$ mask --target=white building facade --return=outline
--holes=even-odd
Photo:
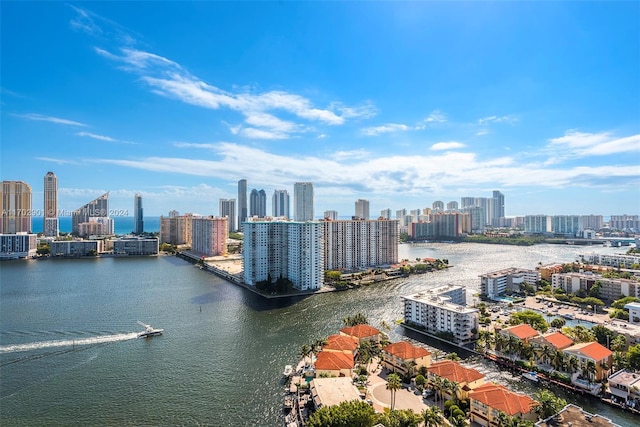
[[[37,236],[34,234],[21,232],[16,234],[0,234],[0,259],[11,259],[32,257],[36,255],[37,247]]]
[[[535,285],[540,279],[540,272],[536,270],[531,270],[515,268],[504,269],[480,275],[481,283],[481,294],[487,298],[494,299],[505,293],[508,289],[515,290],[519,289],[520,285],[524,283]]]

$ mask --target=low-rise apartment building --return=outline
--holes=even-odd
[[[56,257],[58,256],[63,257],[94,256],[104,251],[104,240],[74,240],[72,241],[54,241],[50,243],[50,255]]]
[[[531,270],[512,267],[483,274],[480,276],[481,282],[481,295],[489,299],[495,299],[509,290],[519,290],[520,285],[524,283],[535,285],[540,279],[540,272],[536,270]]]
[[[506,387],[493,383],[486,383],[469,392],[470,406],[470,419],[473,426],[476,423],[484,427],[494,426],[498,425],[498,419],[501,412],[509,416],[524,420],[536,421],[538,417],[534,409],[540,404],[528,396],[510,391]]]
[[[466,343],[477,339],[478,328],[479,310],[461,305],[452,303],[452,297],[434,292],[426,291],[414,295],[402,297],[404,302],[404,322],[416,324],[424,328],[426,332],[435,335],[441,335],[445,333],[451,333],[454,341],[460,343]]]
[[[579,255],[580,262],[608,266],[619,268],[629,268],[635,264],[640,264],[640,254],[603,254],[592,253],[588,254],[583,254]]]
[[[37,235],[24,232],[21,232],[16,234],[0,234],[0,259],[12,259],[32,257],[36,255],[37,247]]]
[[[613,301],[620,298],[620,296],[627,296],[640,297],[640,282],[624,279],[620,279],[606,278],[592,272],[557,273],[552,275],[551,285],[553,289],[561,288],[567,293],[577,293],[580,289],[588,291],[598,282],[600,286],[599,294],[601,299],[609,301]]]
[[[408,342],[400,341],[386,346],[382,351],[383,357],[382,362],[382,366],[392,371],[406,374],[408,366],[412,365],[417,370],[423,367],[428,368],[431,364],[431,353],[424,348],[416,346]]]
[[[129,237],[124,237],[119,239],[113,240],[113,253],[117,255],[157,255],[159,252],[159,242],[157,238]]]

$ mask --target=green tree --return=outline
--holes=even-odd
[[[442,412],[439,407],[435,406],[428,406],[424,411],[423,409],[422,416],[426,427],[440,427],[443,423],[444,416]]]
[[[397,390],[401,389],[402,385],[400,376],[395,373],[388,374],[386,387],[391,393],[391,410],[393,410],[395,406],[395,395]]]
[[[346,426],[361,427],[370,427],[374,425],[375,415],[374,409],[368,403],[358,400],[343,402],[335,406],[325,406],[316,411],[308,420],[307,426],[312,427],[342,427]]]
[[[340,271],[328,270],[326,271],[325,272],[325,279],[331,282],[341,280],[342,274]]]
[[[368,321],[366,317],[360,312],[359,311],[356,315],[352,316],[345,317],[343,320],[344,325],[350,327],[355,326],[361,324],[368,324]]]
[[[521,312],[512,313],[510,317],[509,323],[512,325],[516,325],[525,323],[529,325],[535,329],[543,333],[547,331],[549,327],[542,314],[531,310],[525,310]]]
[[[635,346],[630,346],[627,353],[627,357],[629,368],[635,370],[640,370],[640,344],[633,345]]]
[[[312,350],[310,346],[306,344],[303,344],[300,349],[299,353],[302,358],[305,359],[312,354]]]
[[[561,318],[556,318],[552,320],[550,324],[552,328],[560,329],[566,325],[566,323],[565,319]]]
[[[591,329],[596,341],[602,345],[607,346],[609,345],[616,335],[616,333],[602,325],[598,324],[599,325],[594,325]]]
[[[374,423],[381,424],[387,427],[418,427],[422,420],[422,417],[416,414],[412,410],[407,409],[403,410],[392,410],[387,413],[377,414]]]
[[[426,380],[424,376],[425,375],[420,374],[415,377],[415,381],[416,387],[420,390],[424,389],[424,385],[426,384]]]
[[[542,419],[546,419],[559,412],[563,408],[567,405],[567,401],[554,395],[550,390],[542,389],[535,394],[535,400],[539,402],[539,406],[536,406],[535,411]]]

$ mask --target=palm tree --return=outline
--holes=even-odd
[[[510,425],[510,421],[509,417],[505,412],[501,411],[499,411],[497,416],[495,420],[496,422],[496,426],[499,427],[507,427]]]
[[[556,350],[554,353],[553,358],[553,365],[556,370],[564,370],[565,360],[565,354],[564,352],[560,350]]]
[[[457,403],[459,402],[459,398],[460,384],[456,382],[452,381],[449,381],[447,385],[448,385],[448,390],[451,394],[452,398],[453,401]]]
[[[300,355],[305,363],[306,365],[306,358],[310,355],[312,351],[310,346],[306,344],[302,345],[302,346],[300,350]]]
[[[431,387],[434,391],[435,393],[436,403],[438,399],[438,397],[440,397],[442,401],[442,392],[445,388],[445,379],[441,377],[435,376],[431,382]]]
[[[587,375],[589,386],[591,385],[593,379],[594,379],[597,372],[597,368],[596,363],[592,360],[590,360],[586,362],[585,368]]]
[[[425,423],[425,427],[436,427],[441,426],[443,422],[444,416],[442,412],[439,407],[433,406],[429,406],[421,413]]]
[[[391,406],[390,408],[393,412],[395,404],[395,395],[396,391],[402,387],[401,378],[395,373],[391,373],[387,378],[387,383],[386,387],[391,393]]]
[[[465,417],[461,416],[453,417],[453,416],[448,419],[452,427],[464,427],[468,426],[467,421]]]
[[[569,370],[569,373],[573,374],[577,371],[579,364],[579,359],[574,355],[570,355],[567,359],[566,365]]]
[[[543,345],[542,348],[541,356],[545,363],[551,363],[552,357],[556,356],[555,355],[555,351],[554,348],[548,345]]]
[[[441,355],[442,357],[443,352],[441,350],[435,349],[432,352],[434,358],[436,362]]]
[[[411,362],[404,362],[402,366],[405,373],[405,379],[407,379],[409,383],[411,379],[415,374],[415,366],[417,366],[417,364],[413,361],[409,361]]]

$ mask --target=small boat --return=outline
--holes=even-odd
[[[284,370],[283,372],[283,376],[287,377],[291,376],[293,372],[293,368],[292,365],[286,365]]]
[[[563,314],[562,317],[569,320],[572,320],[576,317],[572,314],[568,313],[567,314]]]
[[[534,382],[538,382],[539,380],[537,372],[533,371],[529,371],[531,372],[526,372],[522,374],[522,378],[523,377],[530,380]]]
[[[139,321],[137,322],[145,328],[145,330],[137,334],[137,338],[146,338],[155,336],[162,335],[162,334],[164,330],[162,329],[154,329],[151,325],[145,324]]]

